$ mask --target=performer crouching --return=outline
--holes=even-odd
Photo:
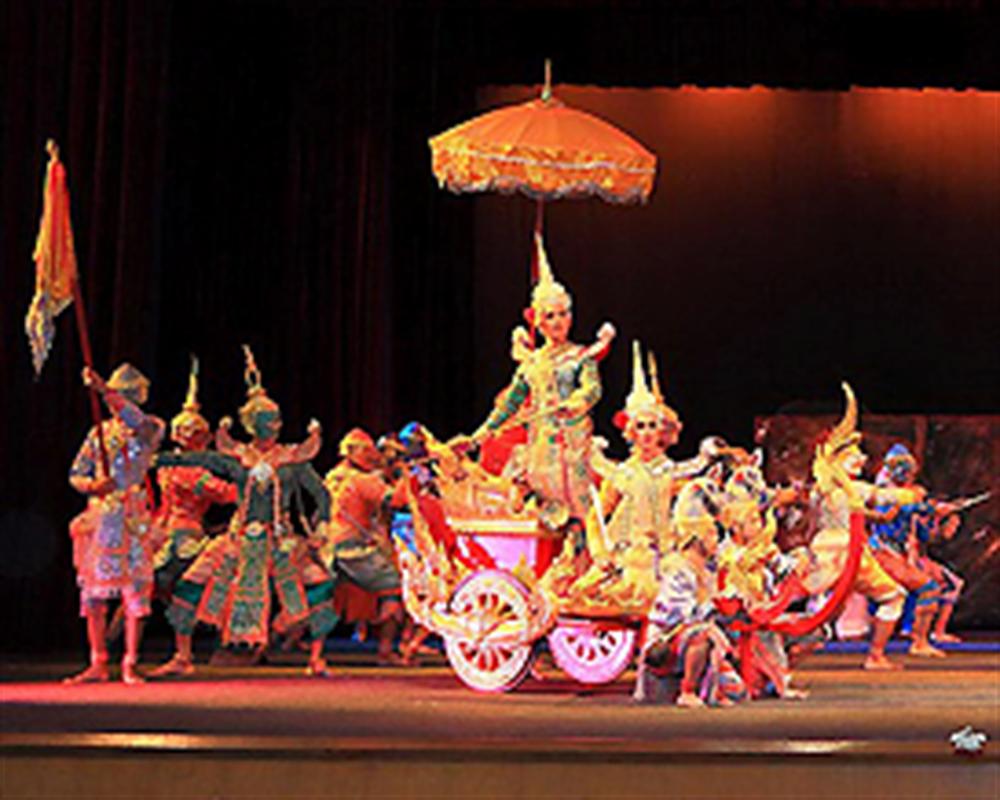
[[[719,518],[730,536],[720,548],[718,562],[716,607],[724,617],[718,621],[730,635],[737,647],[740,670],[749,697],[756,698],[771,692],[782,699],[804,699],[808,693],[791,686],[792,675],[786,642],[779,632],[751,624],[751,615],[757,611],[765,611],[775,602],[780,576],[804,572],[809,563],[803,550],[786,555],[782,553],[775,542],[777,527],[774,510],[761,511],[759,494],[750,492],[735,478],[731,478],[723,495]],[[800,648],[814,643],[807,638],[796,642]]]
[[[143,682],[136,669],[143,619],[150,611],[153,574],[149,535],[151,521],[148,492],[145,481],[148,468],[164,434],[165,424],[159,419],[140,410],[148,395],[149,380],[128,363],[119,366],[106,384],[89,366],[82,371],[85,385],[97,388],[113,418],[100,423],[109,458],[110,475],[105,473],[100,462],[97,427],[91,429],[70,470],[70,482],[74,489],[88,496],[88,508],[71,523],[77,580],[81,593],[81,615],[86,618],[91,661],[87,669],[65,681],[72,684],[107,681],[108,677],[106,634],[108,600],[120,597],[125,610],[125,650],[122,665],[122,680],[129,685]]]
[[[714,527],[692,526],[682,528],[678,533],[678,550],[668,555],[660,564],[660,589],[649,613],[645,640],[640,657],[633,699],[639,702],[657,702],[663,700],[672,677],[681,676],[680,689],[674,703],[681,707],[728,706],[746,697],[743,683],[731,662],[732,646],[725,634],[714,620],[716,613],[713,601],[715,577],[710,565],[719,544]]]

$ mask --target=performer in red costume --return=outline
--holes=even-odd
[[[205,468],[197,466],[164,466],[157,471],[157,481],[161,495],[160,505],[154,519],[154,562],[156,593],[162,602],[169,605],[175,583],[205,549],[208,541],[203,522],[205,514],[213,504],[225,505],[237,503],[238,495],[235,485],[216,477]],[[188,393],[181,412],[171,420],[171,438],[179,447],[178,452],[201,452],[207,450],[212,437],[210,425],[200,413],[200,406],[197,400],[198,382],[198,361],[193,358]],[[180,673],[189,674],[194,670],[190,660],[169,661],[151,674],[155,676]],[[190,644],[180,640],[185,634],[176,633],[176,652],[190,652]]]
[[[156,474],[161,496],[160,504],[154,519],[154,565],[157,595],[165,602],[169,602],[173,585],[207,543],[203,522],[204,515],[213,504],[225,505],[237,502],[237,492],[235,486],[214,476],[203,467],[174,466],[160,468]],[[188,393],[181,412],[171,420],[171,439],[182,452],[198,452],[208,449],[212,436],[210,425],[200,413],[200,406],[197,400],[198,382],[198,361],[193,358]]]
[[[393,650],[394,641],[403,617],[399,572],[396,567],[388,527],[388,510],[394,491],[380,470],[382,457],[370,435],[357,427],[343,437],[339,448],[342,459],[326,476],[325,483],[331,502],[330,522],[320,556],[336,582],[344,578],[377,596],[377,611],[373,621],[379,628],[378,661],[385,664],[392,663],[396,660]]]

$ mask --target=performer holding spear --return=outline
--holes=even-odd
[[[73,302],[84,362],[83,381],[89,388],[93,425],[70,470],[70,485],[88,497],[87,509],[72,521],[70,529],[74,542],[74,564],[81,593],[81,615],[86,619],[91,664],[82,672],[67,679],[70,684],[108,680],[106,633],[107,600],[121,597],[126,616],[126,643],[122,669],[122,681],[132,684],[143,682],[136,670],[142,618],[149,614],[152,580],[152,564],[148,538],[150,515],[144,476],[164,434],[164,422],[139,410],[148,395],[149,380],[128,363],[118,367],[106,383],[95,371],[79,281],[69,213],[70,209],[65,171],[55,143],[49,139],[46,148],[50,158],[46,174],[43,215],[34,255],[36,267],[36,290],[25,322],[36,374],[40,372],[54,339],[54,318]],[[99,393],[113,416],[102,422],[98,399]]]

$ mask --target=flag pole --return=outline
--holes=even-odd
[[[73,293],[73,302],[82,355],[85,366],[93,370],[93,359],[86,314],[79,282],[79,270],[72,281]],[[110,470],[109,459],[104,438],[99,398],[96,388],[89,386],[89,395],[92,420],[96,429],[99,447],[100,461],[105,476],[110,476]],[[53,139],[49,139],[46,144],[46,150],[52,160],[59,160],[59,147]]]

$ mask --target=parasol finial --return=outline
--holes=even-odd
[[[546,103],[550,101],[552,97],[552,82],[551,78],[552,68],[552,62],[550,58],[546,58],[544,62],[544,83],[541,98]]]

